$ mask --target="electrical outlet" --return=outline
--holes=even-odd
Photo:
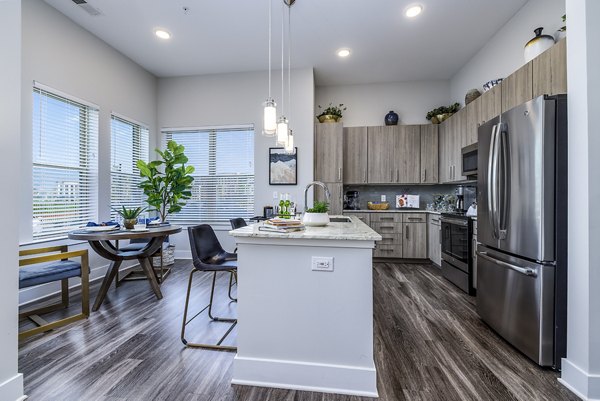
[[[386,202],[386,195],[381,195],[381,202]]]
[[[313,256],[312,259],[312,270],[315,271],[333,272],[334,268],[334,258],[332,257],[317,257]]]
[[[274,199],[278,199],[278,192],[276,191],[273,192],[273,197]]]

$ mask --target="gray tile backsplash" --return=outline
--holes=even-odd
[[[459,185],[453,184],[440,184],[436,185],[364,185],[344,185],[344,192],[351,190],[355,190],[359,191],[360,209],[367,209],[367,201],[379,202],[381,195],[386,195],[387,200],[390,204],[390,209],[394,209],[395,205],[396,195],[401,195],[405,194],[414,195],[420,195],[420,208],[425,209],[427,204],[433,203],[433,199],[434,195],[454,195],[456,190]],[[467,207],[474,201],[476,192],[475,184],[469,184],[468,186],[464,186],[465,190],[465,203]]]

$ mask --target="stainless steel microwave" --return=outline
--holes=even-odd
[[[478,143],[473,144],[462,148],[462,175],[468,177],[477,177],[478,159]]]

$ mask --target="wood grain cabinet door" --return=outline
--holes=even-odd
[[[324,182],[337,182],[341,183],[343,178],[343,127],[342,123],[320,123],[315,125],[315,153],[314,151],[315,160],[314,164],[315,168],[314,176],[316,180]]]
[[[438,131],[439,125],[435,124],[429,124],[427,125],[421,125],[420,134],[420,145],[421,161],[420,159],[421,178],[420,182],[429,184],[438,183],[439,144],[439,135]]]
[[[325,184],[328,188],[330,192],[329,207],[329,215],[341,215],[343,208],[343,184],[335,182],[325,182]],[[315,185],[314,188],[314,201],[326,201],[326,197],[324,192],[322,188]]]
[[[450,140],[449,135],[450,128],[449,124],[449,120],[447,120],[438,125],[439,148],[439,164],[438,168],[439,180],[440,183],[445,183],[450,181],[451,162],[449,156],[449,144]]]
[[[368,183],[392,183],[395,176],[395,139],[398,133],[398,126],[376,126],[367,128],[368,136]]]
[[[403,236],[402,251],[403,258],[412,259],[427,259],[427,223],[405,223],[403,226]]]
[[[549,95],[562,94],[567,92],[566,63],[566,39],[563,39],[537,57],[532,61],[533,65],[533,98],[546,94]]]
[[[480,98],[480,124],[483,124],[501,114],[502,110],[502,85],[496,85],[488,91],[483,93]]]
[[[478,129],[481,124],[482,120],[481,105],[482,101],[482,97],[480,97],[465,106],[466,110],[466,137],[465,146],[467,146],[477,142],[478,140]]]
[[[366,127],[348,127],[344,129],[344,136],[343,145],[344,149],[343,156],[343,182],[346,184],[362,184],[367,183],[367,158],[368,140]]]
[[[502,108],[502,112],[505,112],[515,107],[532,99],[533,97],[533,61],[530,61],[502,81],[501,85]]]
[[[397,134],[395,137],[395,141],[393,161],[392,182],[404,184],[418,183],[422,180],[420,178],[421,152],[420,125],[403,125],[398,127]]]

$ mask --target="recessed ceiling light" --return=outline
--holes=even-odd
[[[351,52],[350,51],[349,49],[341,49],[337,51],[337,55],[340,57],[344,58],[349,56]]]
[[[417,16],[422,12],[423,8],[421,5],[415,5],[408,7],[405,12],[406,17],[411,18],[413,18]]]
[[[166,40],[171,38],[171,33],[163,29],[157,29],[153,32],[155,32],[155,34],[158,38]]]

